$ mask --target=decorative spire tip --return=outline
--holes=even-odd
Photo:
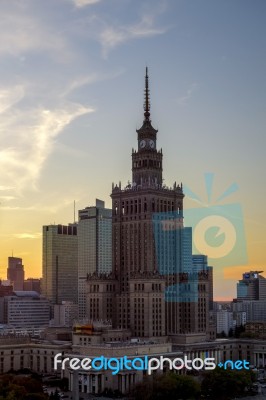
[[[146,66],[145,84],[145,90],[144,107],[144,116],[146,121],[150,121],[150,106],[149,89],[149,82],[148,71],[148,67]]]

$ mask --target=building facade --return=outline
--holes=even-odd
[[[182,185],[174,183],[172,187],[167,187],[163,180],[163,154],[161,149],[157,150],[157,131],[151,125],[148,74],[146,69],[145,86],[144,119],[142,127],[137,130],[137,138],[138,148],[132,152],[132,181],[122,189],[121,184],[112,186],[112,273],[103,277],[96,273],[89,276],[87,282],[87,315],[91,320],[105,319],[107,306],[112,320],[113,328],[130,329],[133,336],[163,338],[168,335],[174,341],[178,341],[180,335],[195,334],[195,340],[204,340],[208,327],[209,294],[210,288],[209,277],[210,271],[206,268],[193,268],[192,253],[192,237],[191,228],[183,228],[183,195]]]
[[[227,336],[228,335],[230,330],[234,328],[233,319],[233,313],[227,310],[218,310],[216,314],[217,334],[219,334],[223,333]]]
[[[28,279],[24,280],[23,286],[23,290],[28,291],[36,291],[37,293],[41,293],[41,280],[36,278],[26,278]]]
[[[46,373],[55,374],[54,365],[54,356],[59,352],[70,351],[71,347],[71,343],[67,344],[54,344],[51,342],[44,342],[36,344],[28,337],[22,337],[11,335],[3,337],[0,336],[0,374],[7,373],[11,370],[15,371],[26,368],[39,374]]]
[[[54,317],[52,321],[51,321],[53,326],[59,326],[72,327],[74,321],[77,320],[78,314],[78,305],[68,301],[63,301],[62,304],[56,304],[52,307],[54,307]]]
[[[7,296],[4,297],[4,323],[14,328],[38,328],[49,325],[51,310],[49,301],[45,297],[41,296],[36,292],[30,291],[14,291],[13,295]]]
[[[42,286],[41,290],[43,295],[50,300],[52,304],[61,304],[62,301],[71,301],[76,304],[78,300],[78,247],[77,224],[69,224],[68,226],[58,225],[43,226],[43,260],[42,265],[43,271]]]
[[[239,312],[245,312],[246,316],[246,321],[250,322],[253,321],[257,321],[266,322],[266,301],[264,300],[244,300],[242,301],[238,301],[233,303],[233,309],[238,311]]]
[[[266,300],[266,279],[260,274],[264,271],[250,271],[244,273],[241,280],[237,283],[237,300]]]
[[[91,207],[87,207],[83,210],[79,210],[78,239],[78,294],[79,316],[80,320],[86,316],[86,286],[87,274],[91,274],[95,273],[100,274],[107,274],[111,272],[112,266],[112,210],[105,208],[105,203],[97,198],[96,201],[96,205]]]
[[[208,256],[199,254],[195,255],[193,253],[192,258],[193,268],[196,268],[196,270],[201,271],[207,271],[208,273],[208,283],[209,301],[209,310],[213,310],[213,267],[208,265]]]
[[[22,259],[17,257],[8,257],[8,261],[7,278],[11,283],[13,285],[13,289],[16,290],[23,290],[24,276],[24,267],[22,263]]]

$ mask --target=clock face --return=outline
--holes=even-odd
[[[155,146],[155,142],[153,140],[149,140],[149,145],[151,149],[152,147],[152,150]]]
[[[145,140],[141,140],[140,143],[140,148],[144,148],[146,144],[146,141]]]

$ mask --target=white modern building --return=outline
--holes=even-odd
[[[225,310],[219,310],[221,311],[217,311],[216,315],[217,333],[217,334],[221,334],[223,331],[227,336],[228,334],[230,329],[233,329],[234,326],[233,321],[233,313],[229,311]]]

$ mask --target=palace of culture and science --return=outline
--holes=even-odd
[[[16,301],[9,302],[20,308],[14,308],[14,319],[13,326],[16,331],[33,328],[28,326],[21,307],[22,301],[33,319],[42,315],[41,304],[45,299],[48,312],[45,318],[46,323],[40,326],[37,340],[33,337],[8,337],[0,340],[1,353],[0,373],[26,368],[38,373],[56,373],[69,379],[69,386],[73,399],[79,399],[79,394],[102,393],[106,390],[117,390],[121,393],[128,393],[136,383],[143,381],[145,370],[122,370],[114,376],[110,369],[72,370],[67,362],[65,368],[55,368],[54,361],[58,354],[65,361],[74,357],[93,359],[102,356],[108,359],[115,357],[166,357],[172,359],[176,357],[202,358],[207,353],[218,361],[232,355],[225,352],[224,345],[215,342],[215,328],[209,321],[213,300],[212,267],[208,266],[206,255],[192,255],[192,228],[184,226],[183,203],[184,196],[182,184],[173,183],[172,187],[165,186],[163,176],[163,151],[157,148],[157,130],[153,128],[150,115],[149,80],[146,68],[143,124],[137,131],[137,149],[132,151],[132,180],[125,188],[119,183],[112,186],[112,209],[105,208],[104,202],[97,198],[96,205],[79,210],[79,221],[68,225],[48,225],[43,227],[43,262],[42,295],[32,292],[16,292]],[[50,305],[53,310],[50,321]]]
[[[104,202],[96,198],[96,205],[79,210],[79,221],[68,225],[48,225],[43,227],[43,264],[42,297],[31,291],[25,292],[17,291],[10,302],[13,306],[13,327],[19,332],[18,328],[31,329],[23,315],[31,315],[30,325],[37,315],[47,321],[39,329],[38,341],[33,337],[0,337],[0,373],[26,368],[38,373],[55,373],[69,379],[69,386],[73,399],[78,399],[80,395],[99,394],[109,390],[117,390],[123,394],[130,392],[135,384],[142,381],[146,371],[138,369],[121,369],[115,376],[110,369],[71,369],[67,361],[66,368],[55,368],[54,360],[59,355],[62,363],[76,356],[81,360],[87,357],[91,359],[101,357],[111,360],[126,357],[132,360],[136,357],[143,358],[165,357],[168,361],[179,357],[191,360],[213,357],[217,363],[227,360],[245,359],[257,366],[265,365],[266,356],[265,341],[260,344],[247,338],[235,339],[216,339],[216,327],[212,320],[213,290],[213,272],[207,261],[207,255],[192,255],[192,228],[184,226],[183,201],[184,197],[182,185],[175,182],[171,187],[165,186],[163,176],[163,154],[161,149],[157,149],[157,130],[153,128],[150,115],[149,81],[147,68],[145,81],[144,120],[141,128],[137,130],[137,149],[132,151],[132,178],[125,188],[119,183],[112,186],[112,209],[105,208]],[[250,275],[246,274],[245,282],[239,286],[243,295],[243,287],[255,285],[258,274],[250,282]],[[46,302],[48,312],[44,316],[42,301]],[[53,306],[53,320],[50,321],[50,306]],[[10,299],[4,296],[2,306]]]
[[[209,306],[212,300],[212,268],[207,266],[206,256],[192,256],[192,229],[183,226],[183,195],[182,185],[173,184],[172,189],[163,184],[163,156],[162,149],[157,149],[157,130],[153,128],[150,117],[150,108],[148,71],[146,67],[144,110],[144,119],[142,127],[137,130],[137,150],[132,149],[132,181],[124,188],[119,185],[113,184],[111,197],[112,201],[112,272],[108,274],[90,273],[87,277],[87,318],[92,321],[99,320],[111,320],[113,329],[130,331],[132,336],[142,338],[151,338],[163,341],[167,339],[174,343],[182,343],[205,340],[209,327]]]

